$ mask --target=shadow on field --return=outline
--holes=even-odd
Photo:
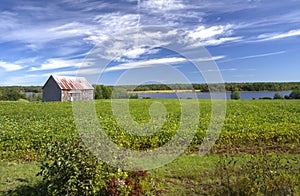
[[[43,196],[47,195],[46,186],[42,183],[38,184],[33,186],[23,185],[17,187],[16,189],[7,191],[2,191],[1,190],[0,195],[7,196],[39,196]]]

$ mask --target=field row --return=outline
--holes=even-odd
[[[220,136],[211,152],[220,153],[238,153],[242,151],[252,151],[253,147],[280,150],[287,152],[299,153],[300,133],[300,101],[294,100],[280,100],[276,101],[262,100],[254,101],[227,101],[226,118]],[[15,160],[28,161],[37,160],[44,151],[47,145],[50,141],[68,138],[77,133],[72,110],[72,103],[47,103],[33,102],[29,103],[19,102],[0,102],[0,152],[1,150],[0,160]],[[121,119],[116,119],[113,112],[110,100],[103,100],[95,101],[95,106],[99,122],[111,139],[120,146],[137,150],[153,149],[161,146],[172,139],[178,129],[182,120],[182,112],[179,100],[160,100],[130,100],[129,104],[130,112],[132,119],[137,122],[138,126],[151,122],[150,125],[142,130],[142,135],[148,132],[150,136],[137,136],[128,132],[131,127],[126,127],[127,118]],[[198,128],[187,151],[197,151],[199,146],[202,142],[208,128],[210,122],[211,112],[211,102],[207,100],[199,100],[200,114]],[[162,103],[166,109],[156,111],[165,111],[167,115],[157,118],[151,119],[151,110],[155,112],[155,106],[161,106]],[[193,131],[193,127],[186,126],[182,136],[189,135]],[[161,103],[151,106],[155,102]],[[185,118],[190,118],[185,113]],[[154,131],[158,131],[150,135]]]

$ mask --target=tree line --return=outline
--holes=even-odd
[[[274,99],[274,100],[279,99],[300,99],[300,90],[294,90],[288,95],[283,96],[279,93],[275,93],[273,97],[274,98],[270,97],[262,97],[258,99]],[[241,98],[240,91],[232,91],[230,96],[231,98],[231,99],[235,100],[239,100]]]
[[[229,83],[221,84],[209,84],[211,85],[205,84],[147,84],[143,85],[135,86],[128,85],[123,87],[129,90],[139,91],[160,90],[200,90],[201,92],[218,91],[224,91],[224,85],[226,91],[285,91],[300,90],[300,82],[284,82],[286,83],[278,82],[257,82],[253,83]]]
[[[42,88],[39,86],[6,86],[4,87],[0,87],[0,100],[9,100],[14,101],[22,99],[26,99],[32,101],[39,101],[41,100],[41,96]],[[26,93],[26,92],[29,92],[27,96]]]
[[[202,92],[223,91],[232,91],[230,92],[242,91],[300,91],[300,82],[284,82],[286,83],[278,82],[258,82],[254,83],[225,83],[225,85],[221,84],[161,84],[148,84],[135,86],[131,85],[116,86],[118,87],[101,85],[97,84],[93,85],[94,91],[95,99],[125,98],[137,98],[137,95],[132,93],[128,93],[128,91],[138,91],[161,90],[198,90]],[[32,101],[37,101],[41,100],[42,86],[0,86],[0,100],[13,100],[26,99]],[[290,97],[293,98],[297,98],[297,93],[296,93]]]

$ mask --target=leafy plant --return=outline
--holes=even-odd
[[[240,92],[236,91],[232,91],[231,94],[231,99],[238,100],[240,99]]]
[[[275,93],[274,96],[273,100],[274,99],[283,99],[283,97],[280,93]]]
[[[300,99],[300,90],[293,90],[289,96],[291,99]]]
[[[75,136],[71,139],[58,141],[54,141],[48,145],[45,156],[41,164],[41,170],[38,175],[42,176],[47,188],[47,192],[52,195],[97,195],[102,194],[107,195],[141,195],[143,191],[142,182],[147,177],[147,172],[143,171],[133,172],[128,172],[124,171],[119,168],[115,168],[103,162],[92,155],[90,151],[86,149],[79,136]]]

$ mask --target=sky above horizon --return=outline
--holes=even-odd
[[[2,0],[0,7],[0,43],[1,47],[0,60],[0,86],[19,85],[43,85],[50,75],[74,76],[78,75],[87,77],[91,83],[99,83],[107,85],[124,84],[157,83],[184,83],[227,82],[283,82],[300,81],[300,0],[273,1],[269,0],[224,0],[220,1],[202,0],[121,0],[117,1],[99,0],[55,0],[51,1],[39,0],[22,0],[18,1]]]

